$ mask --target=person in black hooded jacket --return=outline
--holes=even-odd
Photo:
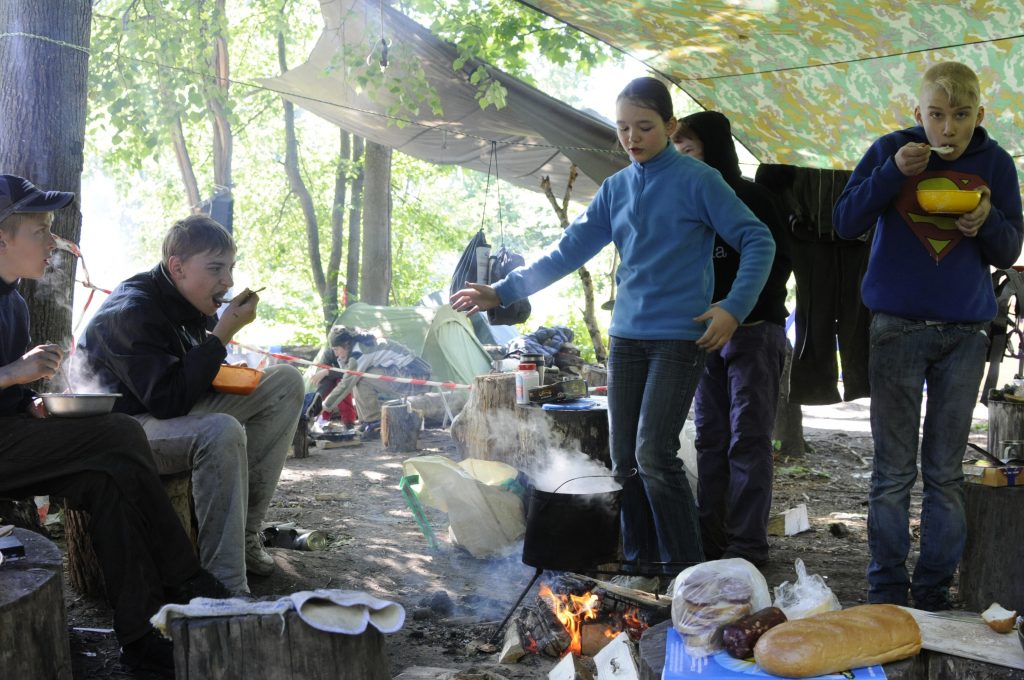
[[[698,502],[703,546],[707,558],[742,557],[759,566],[768,561],[767,527],[772,497],[773,461],[772,434],[785,355],[785,332],[787,283],[792,270],[786,246],[783,220],[769,190],[742,177],[728,118],[717,111],[703,111],[683,118],[672,139],[678,150],[716,168],[736,194],[770,230],[776,241],[776,255],[767,281],[751,313],[724,347],[709,354],[694,400],[698,478]],[[714,250],[715,302],[728,293],[740,262],[739,253],[717,237]]]

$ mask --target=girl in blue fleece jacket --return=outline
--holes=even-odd
[[[768,275],[776,247],[768,230],[742,203],[716,170],[676,151],[669,139],[676,126],[669,92],[660,80],[640,77],[627,85],[617,98],[618,140],[633,162],[604,181],[593,201],[550,251],[526,267],[515,270],[492,287],[470,283],[450,298],[454,309],[471,313],[510,303],[540,290],[581,266],[610,242],[614,242],[622,261],[616,274],[618,291],[609,332],[608,393],[612,471],[623,475],[635,468],[640,473],[625,481],[622,499],[623,548],[626,559],[653,574],[652,563],[671,562],[665,574],[678,572],[679,563],[703,562],[695,505],[678,452],[679,439],[708,350],[720,349],[753,307]],[[716,234],[742,254],[737,276],[728,295],[712,306],[713,283],[712,250]]]

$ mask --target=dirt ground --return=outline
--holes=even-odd
[[[250,577],[253,595],[270,597],[317,588],[359,589],[401,603],[408,612],[404,628],[386,639],[392,678],[411,667],[424,666],[464,671],[459,677],[495,680],[545,677],[557,660],[529,654],[515,665],[498,665],[495,654],[482,653],[477,642],[486,640],[535,571],[515,558],[478,561],[448,542],[445,514],[426,509],[442,548],[432,553],[398,489],[403,460],[411,455],[384,452],[378,441],[342,448],[317,450],[305,459],[289,458],[267,518],[269,522],[294,522],[299,526],[326,532],[330,540],[326,551],[311,552],[272,548],[278,569],[265,579]],[[866,601],[864,573],[867,564],[866,505],[872,453],[866,400],[825,407],[804,407],[805,438],[813,451],[801,457],[783,457],[776,461],[773,512],[780,512],[804,502],[808,508],[811,530],[794,536],[771,538],[771,562],[762,569],[770,588],[795,578],[794,559],[803,558],[809,572],[822,575],[845,607]],[[65,583],[75,680],[135,678],[120,667],[106,605],[80,596]],[[426,430],[419,439],[421,452],[457,457],[454,444],[446,430]],[[972,439],[985,446],[985,420],[977,420]],[[913,500],[913,517],[919,513],[920,481]]]

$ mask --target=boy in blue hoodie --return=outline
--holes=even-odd
[[[873,313],[870,336],[871,424],[875,450],[868,519],[870,561],[867,574],[869,602],[908,605],[908,589],[917,608],[931,611],[950,608],[948,589],[965,546],[966,531],[963,495],[962,460],[983,371],[988,341],[986,330],[997,310],[989,269],[1011,267],[1020,254],[1024,229],[1019,186],[1013,160],[981,127],[984,115],[977,76],[967,65],[946,61],[928,68],[921,82],[919,103],[914,113],[918,126],[884,135],[873,144],[861,160],[834,209],[834,227],[843,238],[854,238],[875,227],[871,254],[862,289],[864,303]],[[979,189],[981,200],[976,209],[961,215],[928,214],[917,202],[917,189]],[[916,478],[921,401],[926,382],[928,395],[921,447],[923,490],[919,554],[912,579],[908,573],[910,492]]]

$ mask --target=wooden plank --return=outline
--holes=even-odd
[[[173,640],[177,680],[387,680],[391,677],[382,634],[371,626],[361,635],[332,634],[308,626],[293,610],[282,615],[258,615],[174,619],[168,629]]]
[[[6,560],[0,568],[0,678],[30,678],[34,680],[72,680],[72,671],[67,624],[62,591],[62,559],[60,551],[51,541],[36,533],[22,529],[15,529],[14,534],[25,546],[25,558]]]
[[[903,608],[913,615],[922,631],[922,648],[945,654],[1016,669],[1024,670],[1024,652],[1015,633],[1001,634],[994,632],[983,622],[978,614],[952,611],[932,613],[910,608]]]

